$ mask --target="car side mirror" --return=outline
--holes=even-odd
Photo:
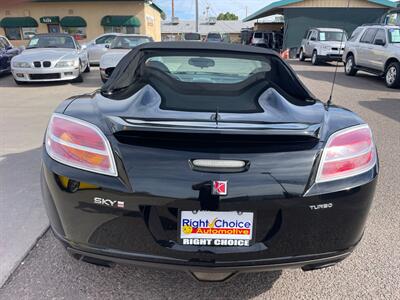
[[[376,39],[374,44],[380,46],[385,46],[385,43],[383,39]]]
[[[310,40],[312,41],[316,41],[316,38],[315,37],[311,37]]]
[[[84,50],[88,49],[87,48],[87,45],[83,44],[85,45],[81,45],[81,49]]]
[[[13,49],[13,47],[9,45],[8,44],[5,48],[6,51]]]
[[[110,44],[106,44],[105,47],[106,48],[110,48]]]

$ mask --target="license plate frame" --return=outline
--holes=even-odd
[[[179,210],[179,220],[177,233],[178,243],[185,246],[202,246],[225,247],[248,247],[254,245],[255,231],[255,213],[248,211],[244,212],[234,211],[214,211],[196,210],[198,211]],[[202,233],[198,233],[199,228],[201,228]],[[209,226],[211,222],[214,222],[213,226]],[[192,229],[186,227],[184,231],[184,226],[188,226]],[[229,224],[228,227],[221,226]],[[191,222],[187,220],[191,218]],[[204,223],[208,220],[208,224]],[[250,224],[245,224],[247,222],[251,223]],[[196,223],[192,221],[198,221]]]

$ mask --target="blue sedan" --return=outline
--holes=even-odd
[[[0,75],[5,74],[9,74],[11,71],[11,67],[10,63],[12,58],[13,57],[17,55],[21,52],[21,49],[13,47],[13,45],[9,42],[7,38],[3,36],[0,36]]]

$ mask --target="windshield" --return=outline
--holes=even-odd
[[[139,45],[153,41],[150,39],[152,38],[141,36],[119,36],[115,38],[110,47],[112,49],[132,49]]]
[[[319,34],[319,40],[322,41],[336,41],[340,42],[341,41],[345,42],[347,40],[347,36],[345,32],[333,31],[320,31]]]
[[[68,36],[34,36],[30,41],[28,45],[27,49],[38,48],[64,48],[75,49],[75,44],[72,37]]]
[[[156,56],[149,58],[146,62],[146,66],[156,68],[172,76],[177,80],[185,82],[192,82],[218,84],[223,83],[228,84],[232,84],[244,81],[252,75],[261,72],[268,72],[272,69],[268,59],[262,60],[239,58],[204,56]]]
[[[196,41],[201,40],[201,35],[197,33],[185,33],[184,35],[184,39],[188,41],[191,40]]]
[[[389,42],[392,43],[400,43],[400,29],[392,28],[390,29],[389,30]]]

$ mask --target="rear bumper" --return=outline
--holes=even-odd
[[[267,48],[267,44],[265,43],[253,43],[250,45],[257,47]]]
[[[354,250],[355,246],[344,250],[326,253],[265,259],[261,260],[242,260],[219,262],[200,262],[184,259],[177,259],[170,257],[163,257],[147,254],[136,253],[89,247],[80,246],[64,238],[59,234],[53,230],[54,235],[59,239],[68,252],[76,258],[84,260],[90,258],[98,261],[105,265],[113,263],[124,264],[128,264],[161,269],[195,272],[220,273],[224,272],[235,273],[249,272],[270,271],[275,271],[285,269],[301,268],[305,271],[327,267],[335,264],[347,258]]]

